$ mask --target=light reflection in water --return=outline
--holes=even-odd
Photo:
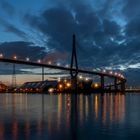
[[[70,95],[66,95],[66,127],[69,128],[70,126],[70,120],[71,106],[71,99]]]
[[[4,139],[4,135],[5,131],[4,133],[5,129],[4,125],[1,121],[0,123],[0,140],[3,140]]]
[[[95,99],[94,103],[95,109],[94,108],[95,112],[95,117],[97,120],[98,116],[98,106],[99,100],[98,102],[98,97],[99,96],[95,95]]]
[[[102,97],[101,95],[101,102],[102,106],[101,104],[102,108],[101,106],[102,112],[102,121],[105,125],[106,121],[107,118],[105,117],[107,117],[106,114],[107,105],[106,102],[106,97],[108,96],[104,96]]]
[[[88,106],[89,102],[88,97],[87,95],[85,98],[85,115],[86,119],[87,119],[89,111],[89,104]]]
[[[84,121],[84,109],[85,111],[84,106],[84,99],[82,95],[80,95],[79,101],[80,99],[79,104],[79,113],[80,119],[79,117],[80,121],[81,126],[82,125]]]
[[[109,97],[109,118],[111,123],[113,120],[113,109],[114,111],[113,106],[113,96],[111,94]]]
[[[30,125],[29,121],[27,121],[25,122],[25,126],[24,130],[26,139],[28,139],[30,134]]]
[[[60,129],[61,121],[62,107],[63,102],[62,97],[63,97],[62,94],[59,94],[58,97],[58,103],[57,101],[58,105],[58,109],[57,113],[58,111],[57,116],[57,129],[59,130]]]
[[[19,128],[18,129],[18,124],[17,120],[13,120],[12,126],[11,131],[12,129],[12,135],[14,140],[17,140]]]
[[[43,99],[42,101],[42,95],[30,95],[22,94],[24,95],[18,94],[9,94],[7,95],[0,95],[2,100],[0,100],[0,106],[1,104],[0,113],[0,140],[3,140],[11,137],[16,140],[22,137],[26,139],[41,139],[54,138],[62,139],[66,136],[68,136],[68,139],[78,138],[80,134],[80,130],[84,129],[85,127],[90,126],[94,128],[91,128],[97,130],[96,124],[101,124],[105,126],[109,124],[117,123],[119,124],[124,123],[126,109],[125,104],[125,95],[117,94],[116,95],[112,94],[106,94],[103,96],[100,94],[82,95],[84,94],[76,95],[67,94],[65,95],[60,94],[58,95],[44,95]],[[102,129],[98,125],[98,129]],[[43,100],[43,104],[42,103]]]

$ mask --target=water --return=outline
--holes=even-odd
[[[125,140],[140,139],[140,94],[115,95],[111,94],[107,94],[103,96],[99,94],[85,95],[79,95],[75,96],[58,94],[60,95],[44,95],[44,99],[43,96],[38,94],[0,94],[0,140],[64,140],[94,140],[92,139],[99,140],[103,139],[112,140]]]

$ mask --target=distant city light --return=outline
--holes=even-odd
[[[95,83],[94,86],[96,88],[100,87],[99,86],[98,83]]]
[[[61,83],[59,86],[60,89],[63,87]]]
[[[85,78],[86,81],[90,80],[88,79],[90,78]]]
[[[104,68],[103,73],[106,73],[106,70]]]
[[[84,77],[80,75],[79,78],[80,79],[82,79]]]
[[[66,84],[68,88],[69,87],[72,85],[69,83]]]
[[[51,94],[54,90],[53,88],[49,88],[48,90]]]
[[[36,87],[36,91],[39,91],[38,87],[37,89]]]

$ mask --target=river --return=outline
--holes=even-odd
[[[103,94],[105,95],[97,94],[85,95],[81,94],[77,95],[65,94],[54,95],[26,94],[0,94],[0,140],[94,140],[92,139],[99,140],[105,139],[110,140],[125,140],[140,139],[140,94],[136,93],[130,93],[125,95],[121,94]]]

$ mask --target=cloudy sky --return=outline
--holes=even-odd
[[[22,1],[18,0],[0,0],[0,53],[3,53],[5,57],[11,58],[15,53],[21,60],[29,56],[32,61],[36,61],[38,59],[42,59],[46,62],[51,60],[54,64],[58,62],[64,65],[70,63],[70,58],[72,42],[72,34],[75,33],[76,34],[77,42],[78,62],[80,66],[85,68],[92,69],[98,68],[103,69],[112,69],[115,71],[121,71],[128,78],[128,83],[133,85],[135,84],[139,85],[140,81],[140,34],[140,0],[70,0],[26,0]],[[2,74],[2,68],[1,71]]]

